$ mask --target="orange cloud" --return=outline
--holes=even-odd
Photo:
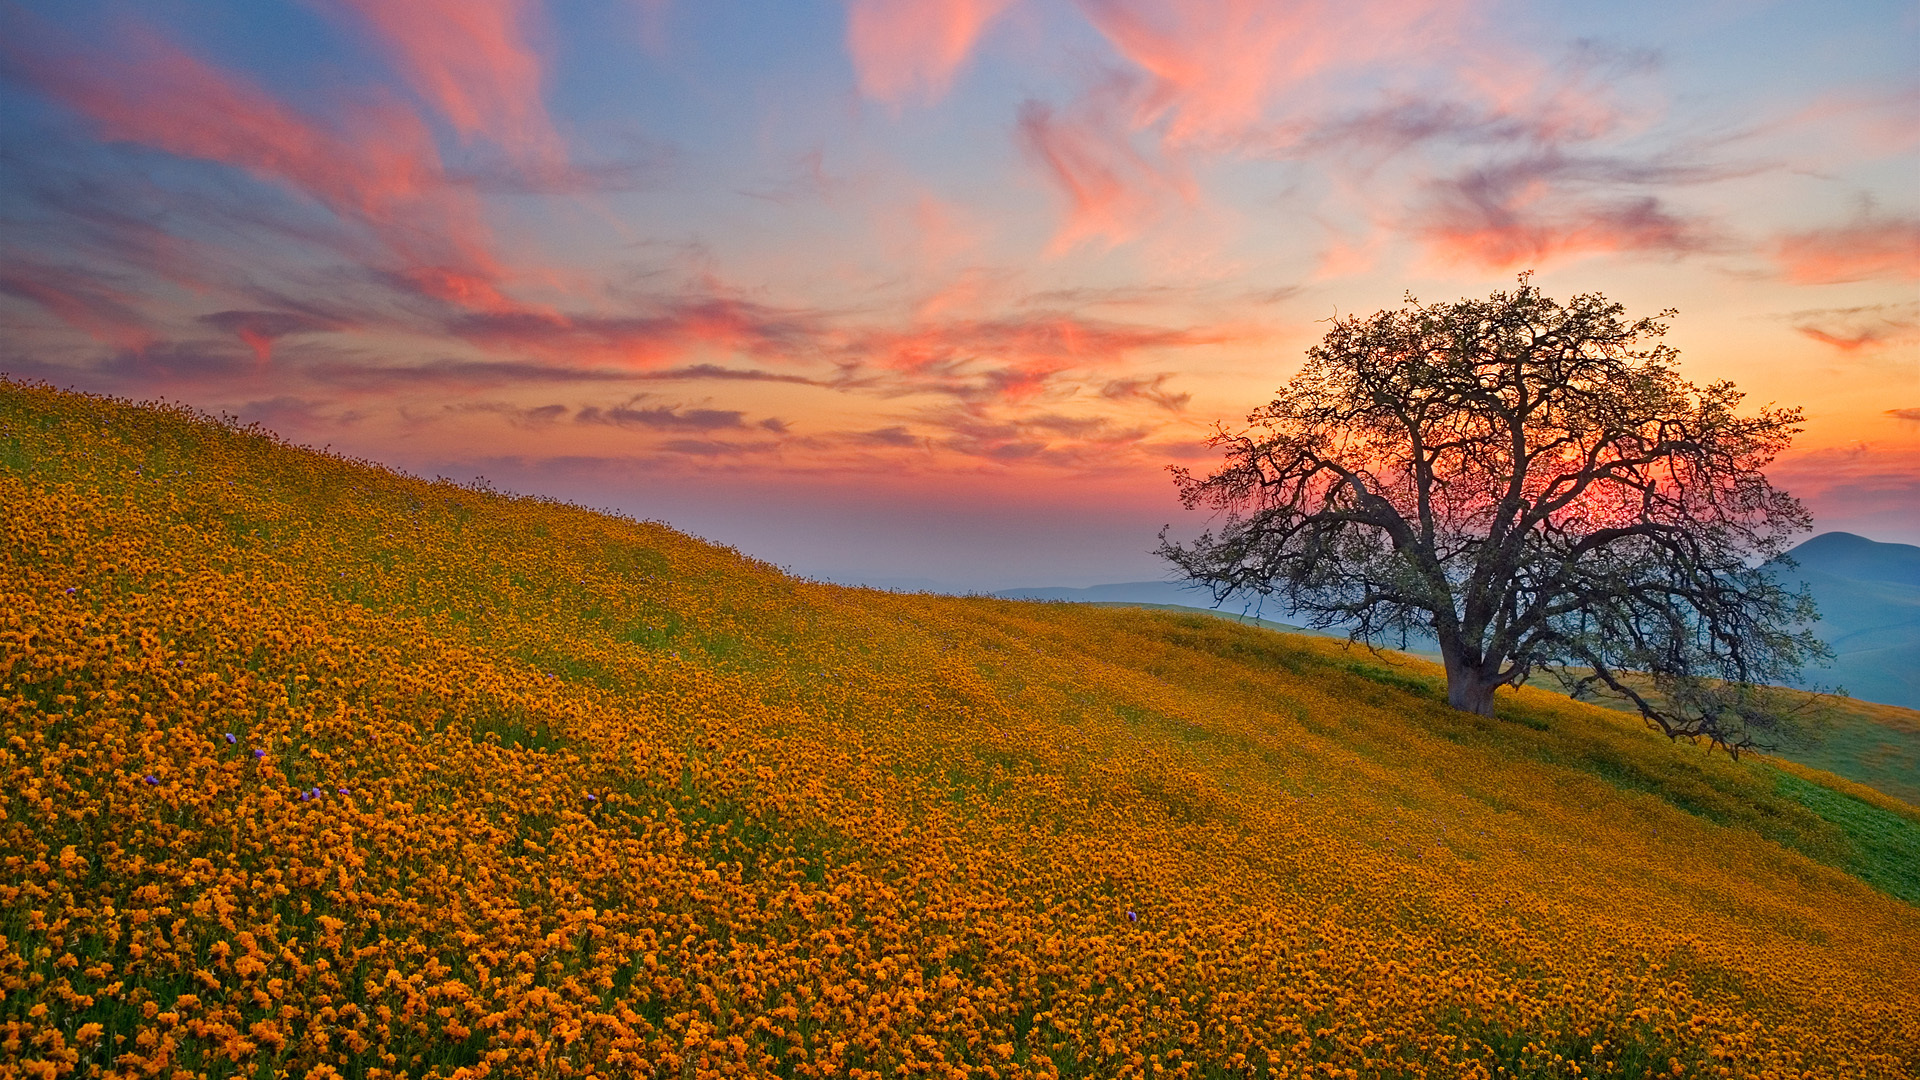
[[[1122,56],[1149,74],[1154,86],[1136,103],[1135,127],[1164,122],[1167,142],[1178,144],[1236,135],[1260,123],[1274,100],[1329,69],[1359,65],[1437,47],[1450,39],[1463,4],[1450,0],[1394,0],[1358,4],[1334,0],[1307,0],[1279,5],[1266,0],[1200,0],[1164,4],[1147,0],[1080,0],[1080,9]]]
[[[1784,235],[1774,245],[1773,256],[1788,281],[1804,284],[1830,284],[1878,278],[1905,280],[1920,279],[1920,218],[1882,219],[1869,217],[1853,224]]]
[[[1920,146],[1920,90],[1920,86],[1910,86],[1866,94],[1857,89],[1824,95],[1782,122],[1781,126],[1815,133],[1850,155],[1865,154],[1878,157],[1888,157],[1909,152]]]
[[[922,324],[903,329],[877,329],[849,334],[841,352],[850,361],[874,365],[912,376],[903,388],[931,390],[971,401],[1027,399],[1042,391],[1052,378],[1070,370],[1118,367],[1145,351],[1217,343],[1229,339],[1226,333],[1107,322],[1065,314],[1043,313],[1031,316],[989,320],[960,320]],[[1159,382],[1133,388],[1159,391]]]
[[[1913,340],[1920,331],[1920,303],[1868,305],[1846,308],[1812,310],[1797,312],[1790,316],[1796,330],[1805,336],[1848,353]]]
[[[565,149],[542,103],[544,64],[527,39],[534,5],[528,0],[408,0],[402,4],[378,0],[327,0],[327,6],[351,11],[370,27],[392,55],[400,74],[416,92],[444,115],[463,139],[485,138],[495,142],[523,162],[562,164],[566,159]]]
[[[287,186],[319,202],[340,217],[367,227],[399,264],[391,271],[397,280],[426,295],[455,303],[494,306],[504,303],[496,284],[502,274],[489,253],[489,236],[472,195],[447,186],[431,134],[413,113],[390,104],[360,107],[338,129],[292,109],[258,87],[193,57],[149,29],[129,28],[107,50],[82,48],[30,30],[9,45],[10,58],[40,89],[90,120],[103,138],[147,146],[176,155],[225,164]]]
[[[1179,168],[1150,160],[1131,143],[1131,133],[1113,116],[1111,96],[1097,93],[1083,100],[1073,116],[1060,117],[1049,105],[1028,100],[1019,111],[1018,130],[1020,143],[1068,199],[1069,214],[1049,246],[1055,255],[1092,240],[1103,239],[1109,247],[1134,238],[1162,214],[1162,207],[1172,200],[1193,204],[1198,190]]]
[[[863,95],[898,107],[914,97],[931,102],[942,97],[973,50],[986,26],[1009,6],[1012,0],[849,0],[847,43]]]

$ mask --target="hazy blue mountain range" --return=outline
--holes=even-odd
[[[1082,588],[1046,587],[1013,589],[996,592],[994,596],[1010,599],[1095,603],[1163,604],[1197,607],[1212,607],[1212,596],[1204,589],[1179,582],[1159,581],[1142,581],[1100,585]]]
[[[1788,554],[1797,565],[1777,571],[1784,582],[1801,581],[1810,589],[1821,614],[1818,631],[1836,653],[1832,666],[1808,670],[1803,686],[1841,686],[1854,698],[1920,709],[1920,546],[1875,541],[1845,532],[1829,532],[1806,541]]]
[[[1782,581],[1806,583],[1821,613],[1819,632],[1837,654],[1832,666],[1810,669],[1800,684],[1805,687],[1843,687],[1853,698],[1920,709],[1920,546],[1879,542],[1845,532],[1828,532],[1805,541],[1788,554],[1797,565],[1777,569]],[[1143,581],[1078,588],[1041,587],[1006,590],[993,594],[1004,598],[1094,603],[1212,608],[1210,593],[1178,582]],[[1221,605],[1221,611],[1259,615],[1275,621],[1291,622],[1285,603],[1270,601],[1260,612],[1238,602]]]

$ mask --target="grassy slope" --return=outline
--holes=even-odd
[[[213,1075],[582,1074],[591,1067],[656,1074],[891,1075],[1295,1075],[1314,1061],[1369,1075],[1763,1075],[1904,1076],[1920,1061],[1920,1019],[1909,959],[1920,952],[1920,810],[1826,774],[1671,746],[1618,715],[1529,689],[1503,699],[1498,720],[1459,715],[1436,700],[1432,669],[1195,615],[867,592],[806,583],[659,527],[412,480],[170,414],[0,384],[0,778],[0,1071],[187,1068]]]
[[[1920,711],[1852,698],[1788,691],[1788,695],[1801,696],[1807,705],[1829,724],[1820,742],[1808,747],[1781,747],[1777,755],[1796,763],[1824,770],[1868,786],[1912,804],[1920,803]],[[1595,703],[1622,711],[1638,713],[1624,698],[1601,695]]]
[[[1823,740],[1811,747],[1783,747],[1777,753],[1793,762],[1822,769],[1876,789],[1911,804],[1920,804],[1920,710],[1849,698],[1823,695],[1808,703],[1832,723]],[[1158,604],[1104,603],[1097,605],[1206,615],[1285,632],[1322,636],[1342,636],[1237,614],[1231,611]],[[1620,711],[1636,713],[1634,706],[1623,697],[1600,695],[1595,703]],[[1541,675],[1532,679],[1533,686],[1556,691],[1562,688],[1551,676]],[[1403,654],[1393,649],[1394,655],[1410,655],[1421,660],[1435,657],[1425,653]]]

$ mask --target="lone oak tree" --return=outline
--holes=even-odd
[[[1418,305],[1336,321],[1295,378],[1237,434],[1217,426],[1209,445],[1226,451],[1224,467],[1204,478],[1171,466],[1184,505],[1216,511],[1217,528],[1184,545],[1161,534],[1160,553],[1216,597],[1276,595],[1318,627],[1344,626],[1367,644],[1410,633],[1435,638],[1445,665],[1448,702],[1461,710],[1491,716],[1495,690],[1548,669],[1579,696],[1604,685],[1671,737],[1703,737],[1731,752],[1801,739],[1808,725],[1786,698],[1771,689],[1827,650],[1805,627],[1816,617],[1810,597],[1783,589],[1765,568],[1811,520],[1801,503],[1769,484],[1762,471],[1801,429],[1798,408],[1736,412],[1743,395],[1726,381],[1699,388],[1676,375],[1677,352],[1660,341],[1674,312],[1628,321],[1621,306],[1593,293],[1558,304],[1521,277],[1516,291],[1448,304]]]

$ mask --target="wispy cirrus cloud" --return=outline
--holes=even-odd
[[[1624,135],[1649,122],[1653,109],[1634,100],[1634,87],[1660,66],[1658,53],[1582,40],[1555,57],[1503,38],[1486,24],[1484,5],[1443,0],[1376,0],[1356,5],[1317,0],[1278,5],[1249,0],[1208,0],[1178,4],[1150,0],[1081,0],[1080,9],[1113,47],[1118,58],[1063,108],[1036,99],[1023,105],[1016,127],[1016,142],[1066,200],[1067,214],[1049,249],[1055,255],[1091,240],[1117,245],[1166,226],[1171,213],[1206,208],[1206,188],[1193,179],[1205,166],[1225,160],[1261,158],[1319,167],[1344,186],[1365,183],[1385,162],[1410,157],[1395,193],[1369,192],[1362,198],[1406,202],[1422,182],[1443,187],[1436,170],[1453,170],[1458,184],[1478,173],[1513,173],[1516,160],[1581,157],[1567,148]],[[1635,197],[1594,198],[1556,224],[1536,212],[1527,224],[1465,220],[1486,201],[1448,207],[1453,223],[1437,232],[1480,259],[1509,260],[1502,248],[1594,248],[1609,231],[1625,230],[1623,250],[1676,250],[1703,240],[1699,226],[1684,227],[1656,195]],[[1462,153],[1490,149],[1503,160],[1459,168]],[[1661,186],[1676,183],[1673,167],[1648,161]],[[1510,217],[1525,193],[1509,191],[1499,201]]]
[[[1776,239],[1771,253],[1784,278],[1797,284],[1833,284],[1873,279],[1920,280],[1920,216],[1883,216],[1869,212],[1846,224],[1783,234]]]
[[[700,408],[688,409],[667,405],[644,405],[637,399],[626,404],[604,408],[591,406],[580,409],[574,416],[574,422],[581,424],[595,424],[666,431],[708,432],[746,427],[743,411]]]
[[[897,107],[914,100],[933,102],[944,96],[987,27],[1010,6],[1014,0],[848,0],[847,43],[862,95]]]
[[[529,407],[512,403],[487,401],[454,403],[443,406],[446,412],[460,414],[483,414],[499,416],[516,427],[535,429],[549,428],[568,414],[567,406],[557,403]]]
[[[736,458],[770,453],[780,449],[780,444],[774,440],[734,441],[707,439],[670,439],[657,444],[655,449],[672,454],[703,458]]]
[[[396,279],[428,296],[455,303],[489,306],[505,302],[498,288],[503,272],[491,252],[491,236],[472,194],[448,185],[430,130],[410,109],[374,96],[328,121],[294,109],[253,83],[193,56],[159,31],[139,23],[124,23],[98,40],[86,41],[27,16],[14,16],[8,42],[0,50],[9,71],[84,118],[100,138],[230,166],[308,197],[370,236]]]
[[[1920,504],[1920,446],[1883,443],[1859,442],[1790,452],[1768,468],[1768,477],[1806,501],[1819,519],[1834,522],[1871,522],[1896,528],[1911,526],[1913,507]]]
[[[443,324],[447,334],[491,350],[518,348],[549,356],[620,361],[640,367],[674,363],[703,348],[763,359],[801,359],[825,335],[826,327],[818,314],[802,310],[781,308],[713,292],[652,300],[646,314],[616,315],[565,312],[518,307],[494,311],[459,311]]]
[[[1134,449],[1152,433],[1154,426],[1127,423],[1110,416],[1047,411],[1021,415],[987,415],[975,407],[922,410],[917,419],[922,427],[934,430],[930,443],[949,452],[1002,464],[1029,462],[1051,466],[1105,469],[1137,463]]]
[[[436,109],[464,140],[484,139],[500,146],[516,160],[545,168],[564,166],[567,150],[543,104],[545,63],[530,39],[540,28],[539,5],[533,0],[413,0],[399,4],[368,0],[317,0],[319,6],[369,29],[408,85]]]
[[[1067,372],[1111,370],[1155,351],[1222,343],[1235,334],[1227,328],[1178,328],[1094,319],[1062,312],[1037,312],[1005,318],[918,323],[903,327],[864,328],[851,334],[842,350],[844,357],[909,376],[897,384],[900,391],[932,389],[965,399],[1023,400],[1039,393],[1054,377]]]
[[[1173,392],[1166,387],[1172,377],[1172,373],[1160,373],[1155,375],[1111,380],[1104,383],[1099,392],[1101,397],[1113,401],[1144,401],[1149,402],[1167,411],[1176,413],[1184,411],[1191,399],[1191,392]]]
[[[1631,91],[1660,68],[1657,54],[1581,40],[1555,58],[1511,49],[1500,66],[1463,63],[1440,74],[1438,90],[1391,89],[1356,105],[1341,104],[1290,115],[1248,137],[1244,145],[1263,155],[1324,158],[1365,171],[1407,152],[1440,148],[1522,148],[1536,153],[1593,144],[1645,124],[1647,108],[1631,102]],[[1468,48],[1460,59],[1476,54]]]
[[[1197,197],[1197,188],[1181,164],[1143,151],[1132,142],[1132,128],[1121,112],[1129,80],[1120,77],[1088,95],[1063,114],[1043,102],[1029,100],[1022,105],[1017,121],[1018,143],[1067,199],[1068,213],[1048,248],[1055,255],[1090,241],[1103,240],[1108,247],[1133,239],[1164,217],[1164,208],[1173,203],[1191,204]]]
[[[107,344],[130,349],[142,349],[155,340],[151,320],[141,309],[138,297],[84,270],[56,267],[9,253],[0,264],[0,294],[32,303],[60,321]]]
[[[234,335],[249,347],[263,366],[270,361],[274,343],[284,337],[295,334],[345,330],[351,328],[351,324],[298,311],[254,310],[225,310],[198,316],[199,322]]]
[[[1147,76],[1148,82],[1134,100],[1132,122],[1137,129],[1157,125],[1168,144],[1181,145],[1236,139],[1269,121],[1276,106],[1311,106],[1313,84],[1329,75],[1412,56],[1430,57],[1454,40],[1472,8],[1449,0],[1377,0],[1357,4],[1326,0],[1274,4],[1256,0],[1199,0],[1189,3],[1163,3],[1152,0],[1080,0],[1079,8],[1124,59]]]
[[[577,161],[544,101],[549,63],[539,43],[551,34],[538,0],[422,0],[399,4],[368,0],[316,0],[345,24],[365,30],[388,58],[395,71],[420,100],[447,121],[469,152],[445,173],[450,181],[492,193],[560,195],[636,190],[656,183],[674,160],[671,148],[630,135],[613,141],[627,144],[595,160]]]
[[[1845,308],[1809,309],[1787,315],[1796,332],[1848,354],[1920,338],[1920,302],[1907,303],[1862,305]]]
[[[922,446],[926,439],[916,435],[903,425],[896,425],[855,433],[852,438],[857,442],[875,446],[902,448]]]
[[[1673,165],[1604,157],[1574,157],[1551,151],[1472,170],[1429,185],[1430,199],[1414,216],[1414,227],[1430,254],[1443,263],[1465,263],[1494,271],[1536,266],[1557,258],[1597,253],[1633,252],[1675,257],[1729,249],[1730,242],[1711,222],[1678,210],[1656,194],[1621,194],[1621,188],[1666,187],[1720,178],[1723,171],[1698,165]]]

